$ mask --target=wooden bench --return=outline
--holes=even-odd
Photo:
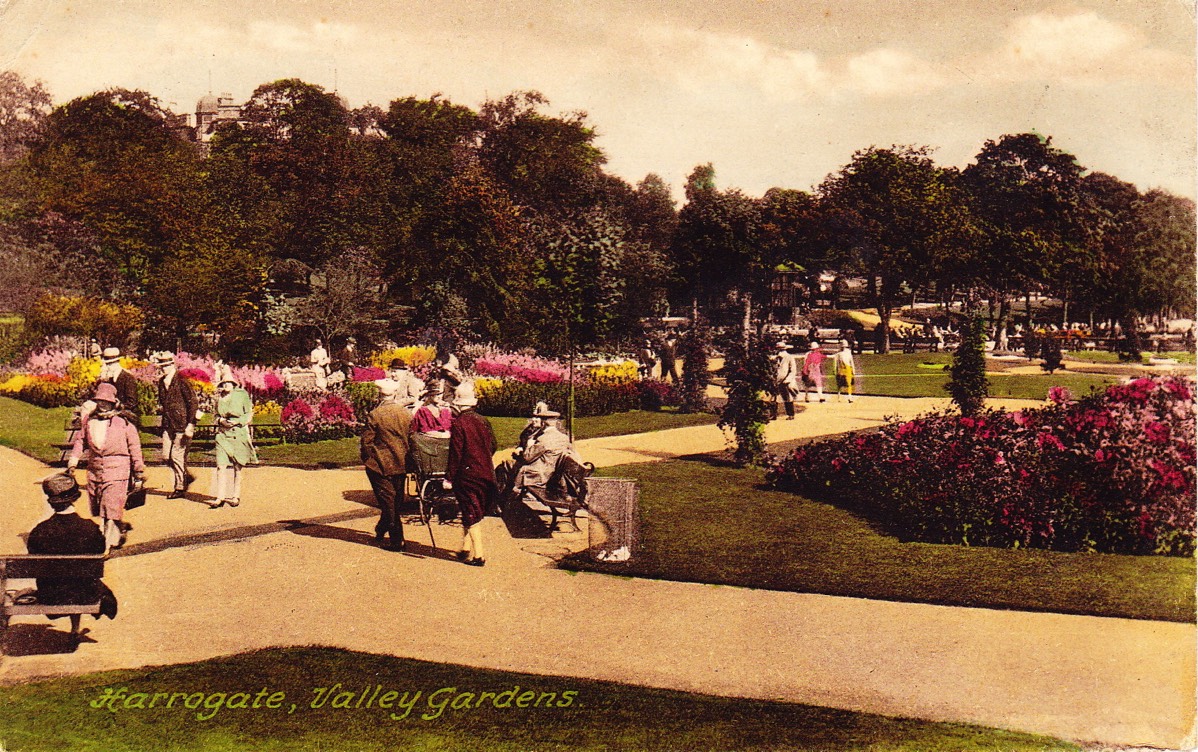
[[[101,614],[101,603],[98,597],[94,603],[62,605],[38,603],[19,603],[23,596],[36,595],[35,589],[21,590],[10,589],[9,581],[17,579],[56,578],[70,577],[74,578],[97,579],[103,576],[106,554],[76,555],[53,555],[12,554],[0,556],[0,592],[3,598],[0,608],[0,634],[7,629],[10,618],[14,616],[69,615],[71,622],[71,633],[77,636],[81,614]]]
[[[536,501],[547,508],[551,514],[550,531],[556,530],[559,516],[563,513],[567,514],[575,531],[580,531],[575,518],[579,509],[586,509],[587,484],[586,480],[596,469],[592,463],[579,463],[568,455],[563,455],[558,461],[548,484],[544,487],[525,487],[524,491]]]

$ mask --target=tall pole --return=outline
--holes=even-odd
[[[574,373],[574,351],[571,340],[568,365],[568,397],[567,420],[568,435],[570,443],[573,444],[573,427],[575,408],[575,391],[573,375]]]

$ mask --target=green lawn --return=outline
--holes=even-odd
[[[49,445],[65,440],[64,425],[71,415],[71,408],[66,407],[47,409],[38,407],[25,402],[0,396],[0,445],[11,447],[45,462],[57,461],[60,451]]]
[[[1064,553],[900,542],[849,511],[792,494],[762,489],[760,471],[732,468],[703,457],[602,469],[600,475],[635,478],[639,481],[642,555],[627,566],[593,562],[583,553],[566,559],[566,567],[645,577],[890,600],[1059,612],[1185,622],[1195,619],[1195,561],[1191,558]]]
[[[513,673],[322,648],[269,649],[191,664],[102,673],[6,687],[0,709],[0,732],[7,749],[136,752],[149,750],[222,751],[336,750],[340,752],[407,750],[459,750],[503,752],[589,750],[597,752],[825,750],[887,752],[1011,752],[1079,749],[1076,745],[1051,738],[968,725],[910,720],[786,703],[725,698],[571,678]],[[353,695],[351,707],[312,707],[316,689],[339,683]],[[357,697],[366,687],[377,698],[408,692],[409,716],[401,708],[357,707]],[[172,708],[148,705],[153,694],[190,694],[195,710],[179,706],[188,698],[177,698]],[[92,707],[107,689],[143,698]],[[521,709],[500,694],[519,688],[516,697],[533,691]],[[453,709],[450,701],[470,693],[470,708]],[[202,705],[219,693],[226,693],[208,708]],[[482,699],[487,691],[501,697]]]
[[[952,363],[952,354],[943,353],[893,353],[882,355],[867,353],[857,356],[858,370],[857,392],[866,395],[909,397],[948,397],[944,387],[950,377],[946,370],[927,367],[931,364],[943,366]],[[987,360],[990,396],[1043,400],[1052,386],[1065,386],[1078,397],[1088,395],[1092,390],[1100,390],[1119,381],[1121,377],[1111,375],[1074,373],[1064,370],[1055,373],[1013,374],[1006,373],[1011,367],[1028,365],[1027,361],[1009,362]],[[833,389],[833,382],[829,379],[825,388]]]

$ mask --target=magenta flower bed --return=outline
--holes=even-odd
[[[1193,555],[1195,548],[1195,405],[1193,380],[1174,377],[1142,378],[1075,402],[1065,390],[1054,390],[1050,407],[1013,413],[989,412],[974,418],[940,414],[889,424],[876,432],[862,433],[800,447],[771,467],[766,480],[775,487],[847,504],[871,517],[904,539],[941,543],[1141,554]]]
[[[538,384],[552,384],[565,382],[569,371],[566,366],[554,361],[523,355],[509,353],[493,352],[477,358],[473,366],[474,373],[479,376],[514,379],[525,383]]]
[[[344,438],[355,434],[358,426],[352,405],[339,395],[331,394],[313,394],[306,397],[299,397],[289,402],[282,408],[280,416],[284,439],[292,443],[305,443],[329,439]]]

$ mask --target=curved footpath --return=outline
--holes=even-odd
[[[374,511],[364,472],[350,469],[310,471],[265,466],[248,471],[244,503],[237,509],[208,510],[204,504],[152,495],[146,507],[130,513],[130,544],[109,561],[106,579],[120,597],[118,620],[85,621],[90,637],[74,653],[8,656],[0,667],[0,682],[199,660],[272,646],[323,645],[428,660],[543,674],[584,677],[719,695],[781,700],[909,717],[969,722],[1107,744],[1184,748],[1192,744],[1195,709],[1195,626],[1188,624],[925,605],[570,573],[553,569],[552,556],[586,544],[578,533],[545,540],[513,540],[499,519],[487,518],[488,567],[466,568],[445,553],[461,540],[458,527],[433,525],[440,549],[431,548],[426,527],[407,525],[412,552],[398,556],[373,546]],[[863,397],[852,405],[830,401],[768,427],[771,443],[877,425],[885,415],[912,416],[945,404],[944,400]],[[724,437],[713,425],[578,442],[584,456],[602,466],[723,449]],[[0,543],[5,551],[24,551],[19,535],[30,529],[44,509],[37,481],[48,472],[44,465],[8,449],[0,449],[6,510],[0,517]],[[459,629],[462,623],[485,624],[495,639],[480,641]],[[151,468],[151,485],[167,486],[166,470]],[[196,497],[205,494],[211,470],[201,468]],[[47,620],[18,617],[14,631]]]

